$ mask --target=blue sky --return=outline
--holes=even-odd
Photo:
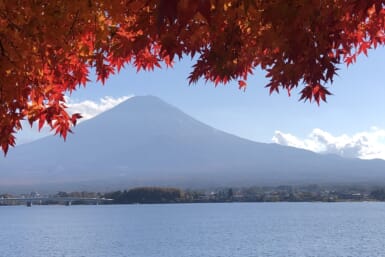
[[[385,158],[385,92],[384,79],[385,49],[378,49],[369,53],[369,57],[361,56],[356,63],[348,68],[344,65],[340,67],[339,76],[335,78],[334,84],[328,86],[333,95],[328,97],[328,103],[322,103],[319,107],[316,103],[298,102],[300,89],[293,92],[290,98],[284,90],[279,94],[269,95],[268,89],[264,88],[267,83],[263,71],[256,70],[254,75],[248,78],[248,86],[245,92],[239,89],[236,81],[226,85],[217,85],[200,81],[194,85],[189,85],[187,79],[193,62],[187,58],[175,64],[173,69],[163,69],[152,72],[136,72],[135,68],[129,67],[109,79],[103,87],[100,83],[93,82],[89,83],[86,89],[81,88],[70,96],[70,102],[74,107],[79,107],[87,101],[97,107],[102,105],[112,107],[126,96],[141,95],[155,95],[201,121],[222,130],[251,140],[269,143],[273,142],[307,149],[319,152],[330,152],[349,157],[372,158]],[[21,143],[35,139],[38,134],[25,128],[18,138]],[[100,108],[96,113],[107,108]]]

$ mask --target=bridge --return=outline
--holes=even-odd
[[[17,198],[0,198],[0,204],[25,203],[27,207],[31,207],[34,203],[42,204],[44,202],[54,202],[63,203],[67,206],[71,206],[73,201],[74,202],[93,203],[97,205],[101,202],[104,202],[113,201],[113,199],[101,198],[96,198],[74,197],[45,197],[23,198],[19,198],[15,197]]]

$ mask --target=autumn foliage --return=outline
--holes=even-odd
[[[266,86],[271,92],[285,90],[290,91],[300,85],[302,89],[300,99],[318,102],[324,101],[329,93],[324,85],[332,81],[337,69],[336,65],[344,62],[348,65],[354,62],[359,54],[367,54],[368,49],[385,43],[385,16],[384,1],[358,0],[273,0],[269,1],[255,0],[87,0],[72,1],[62,0],[0,0],[0,145],[5,153],[9,146],[15,145],[15,133],[22,128],[21,121],[37,122],[39,128],[47,124],[57,133],[65,138],[70,129],[81,116],[77,114],[69,115],[66,111],[64,95],[87,84],[90,70],[95,69],[98,80],[104,83],[111,74],[118,72],[126,65],[132,65],[138,70],[152,70],[164,64],[171,67],[174,60],[186,57],[195,57],[196,62],[188,78],[191,84],[202,78],[217,84],[237,80],[240,88],[245,88],[247,78],[257,66],[265,70],[270,81]]]

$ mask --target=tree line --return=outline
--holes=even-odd
[[[50,196],[57,197],[101,198],[113,199],[107,203],[105,204],[144,204],[167,203],[188,203],[223,202],[277,202],[281,201],[292,202],[298,202],[321,201],[327,202],[350,201],[385,201],[385,187],[365,186],[331,186],[305,185],[303,186],[282,186],[262,187],[220,188],[195,190],[169,187],[139,187],[125,190],[121,190],[104,193],[98,192],[66,192],[62,191]],[[38,198],[37,193],[35,192],[29,194],[15,195],[4,193],[0,195],[0,205],[5,204],[1,202],[1,199],[19,197],[29,197]],[[72,204],[84,204],[84,202],[75,202]],[[50,202],[42,204],[55,204],[55,202]]]

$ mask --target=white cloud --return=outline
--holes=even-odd
[[[115,98],[107,96],[102,98],[98,101],[84,100],[86,101],[77,101],[70,98],[66,96],[66,104],[68,107],[67,111],[71,114],[76,113],[80,113],[84,117],[78,121],[81,122],[94,117],[101,113],[110,109],[121,103],[126,100],[133,96],[124,96]],[[26,121],[22,121],[23,129],[17,133],[17,144],[19,145],[31,142],[48,135],[53,134],[53,133],[47,125],[43,126],[42,130],[39,132],[35,123],[31,129],[30,125]]]
[[[81,114],[83,118],[78,121],[83,121],[94,117],[101,113],[106,111],[112,108],[128,99],[132,97],[133,96],[124,96],[117,98],[115,98],[108,96],[101,98],[98,102],[89,100],[81,101],[76,101],[69,98],[66,99],[67,104],[69,113],[79,113]]]
[[[337,136],[335,136],[323,130],[316,128],[305,138],[299,138],[288,133],[284,133],[280,131],[276,131],[272,141],[278,144],[311,150],[312,151],[322,153],[330,153],[339,155],[345,157],[368,159],[372,159],[376,158],[385,159],[385,130],[373,126],[370,130],[356,133],[356,134],[350,136],[345,134]]]

